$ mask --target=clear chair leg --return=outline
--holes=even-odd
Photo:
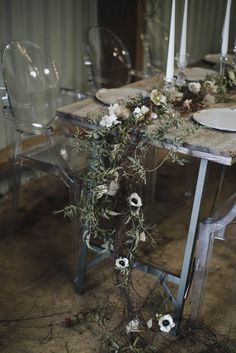
[[[75,289],[78,294],[82,294],[83,288],[84,277],[86,268],[87,246],[83,241],[81,235],[81,231],[79,215],[77,214],[74,218],[72,223],[73,231],[73,242],[72,246],[73,258],[73,263],[74,281]],[[80,188],[74,184],[70,186],[70,205],[78,205],[80,196]]]
[[[199,236],[198,237],[198,241],[196,253],[195,270],[193,283],[192,294],[191,312],[190,315],[192,319],[197,319],[200,314],[201,309],[205,292],[208,274],[209,266],[212,254],[213,247],[214,241],[214,233],[212,230],[212,225],[205,223],[200,223],[198,232]]]
[[[11,198],[11,209],[9,217],[9,222],[11,230],[12,232],[17,218],[17,213],[19,206],[20,195],[21,177],[21,166],[18,162],[14,161],[12,166],[11,175],[8,182],[9,190],[9,194]]]
[[[22,164],[21,155],[23,134],[21,131],[17,131],[15,136],[15,142],[12,147],[11,165],[11,175],[8,182],[9,191],[9,195],[11,195],[11,207],[10,220],[9,219],[11,231],[12,231],[17,217],[17,213],[19,205],[20,194],[21,178],[21,172]]]

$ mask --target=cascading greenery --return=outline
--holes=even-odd
[[[151,317],[146,317],[142,311],[142,304],[132,284],[132,269],[135,262],[140,243],[145,242],[155,243],[145,223],[143,209],[142,190],[149,172],[145,165],[145,157],[148,153],[151,146],[162,146],[171,136],[175,136],[174,144],[178,145],[184,142],[185,138],[195,131],[196,127],[178,113],[173,107],[183,112],[193,111],[209,104],[219,92],[219,87],[216,80],[208,77],[205,81],[193,82],[181,88],[175,88],[171,95],[171,103],[161,89],[153,89],[150,94],[134,98],[125,103],[121,102],[110,106],[107,114],[98,116],[99,124],[95,130],[87,131],[78,130],[75,137],[75,148],[78,153],[84,153],[88,155],[86,167],[82,180],[82,191],[79,205],[66,207],[65,214],[70,216],[79,211],[82,227],[82,237],[89,248],[93,248],[95,242],[99,242],[103,252],[107,252],[110,256],[113,275],[113,281],[123,306],[124,316],[117,335],[108,332],[103,336],[104,352],[156,352],[155,347],[143,340],[144,333],[152,329],[153,321]],[[169,332],[175,325],[170,315],[162,315],[154,317],[163,332]],[[165,159],[169,158],[182,164],[174,148],[169,150],[163,160],[153,170],[158,169]]]

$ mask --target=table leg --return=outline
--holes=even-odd
[[[222,186],[224,179],[226,170],[226,166],[223,165],[221,168],[220,180],[219,181],[214,198],[210,213],[211,216],[215,210],[217,206],[218,199],[219,199],[222,187]]]
[[[196,187],[191,216],[187,239],[184,256],[182,268],[178,290],[176,302],[175,311],[176,329],[178,329],[179,322],[180,322],[184,305],[185,295],[188,283],[189,275],[193,257],[193,253],[195,241],[195,237],[198,219],[201,202],[208,164],[208,160],[201,159],[199,169]]]

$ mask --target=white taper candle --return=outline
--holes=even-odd
[[[187,22],[188,4],[188,0],[185,0],[184,10],[182,26],[181,40],[180,45],[180,56],[179,58],[180,62],[185,62],[186,50],[187,32]]]
[[[166,80],[168,81],[172,81],[174,73],[174,58],[175,38],[175,0],[172,0],[172,10],[171,14],[170,31],[168,47],[167,65],[166,68]]]
[[[226,56],[228,51],[228,45],[229,29],[230,17],[231,1],[233,0],[228,0],[227,3],[225,18],[223,28],[222,35],[222,39],[221,54],[222,56]]]

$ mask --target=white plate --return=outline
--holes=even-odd
[[[198,67],[194,67],[190,68],[186,68],[185,71],[186,78],[190,81],[200,80],[204,80],[205,79],[207,75],[216,75],[217,73],[217,71],[209,69]]]
[[[212,109],[208,109],[199,111],[193,114],[193,119],[199,123],[207,127],[219,130],[234,132],[236,132],[236,108],[214,108]]]
[[[141,89],[125,87],[126,88],[122,88],[106,89],[104,88],[99,90],[96,94],[96,98],[101,102],[107,105],[113,104],[119,101],[120,100],[127,100],[141,94],[144,98],[147,94],[147,91]]]
[[[208,54],[204,56],[204,60],[211,63],[216,64],[218,64],[220,62],[220,58],[221,54]],[[229,54],[227,55],[228,61],[229,64],[233,64],[233,55]]]

